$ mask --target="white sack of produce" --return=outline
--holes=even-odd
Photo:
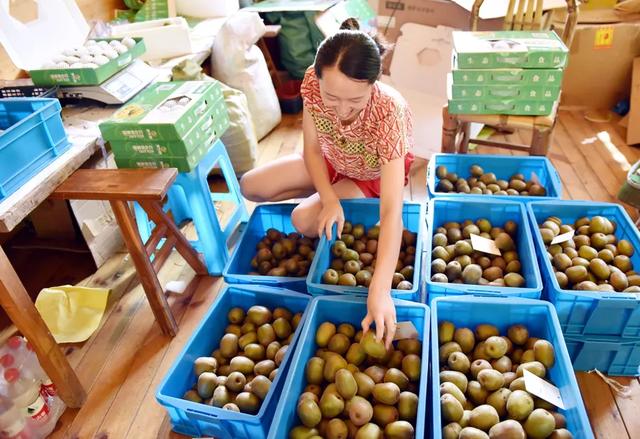
[[[240,11],[230,17],[223,26],[214,41],[212,49],[212,73],[215,78],[234,88],[241,90],[246,96],[253,121],[257,138],[261,139],[280,123],[281,117],[281,112],[278,99],[262,52],[255,44],[265,32],[265,26],[258,14]]]
[[[241,175],[255,166],[255,162],[257,155],[257,142],[253,122],[250,114],[246,97],[241,91],[236,90],[221,83],[222,88],[230,122],[229,127],[221,137],[226,148],[235,171],[237,175]]]

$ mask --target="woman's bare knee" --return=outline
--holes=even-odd
[[[259,182],[260,178],[255,172],[249,171],[242,176],[240,180],[240,189],[243,196],[247,199],[254,202],[262,202],[266,201],[264,196],[265,194],[261,191]]]
[[[305,206],[304,204],[300,204],[292,211],[291,220],[294,227],[298,232],[307,237],[317,237],[317,213],[313,206]]]

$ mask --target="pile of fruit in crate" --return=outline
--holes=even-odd
[[[376,258],[380,229],[377,225],[366,230],[362,224],[353,225],[349,222],[345,222],[340,240],[335,241],[331,249],[333,257],[330,266],[323,275],[322,280],[323,284],[350,286],[358,286],[369,287],[376,265]],[[396,272],[393,277],[392,288],[400,290],[411,290],[413,286],[414,268],[417,234],[404,229],[399,257],[396,267]]]
[[[555,351],[553,345],[547,340],[531,337],[527,328],[522,325],[514,325],[508,328],[506,336],[501,336],[497,327],[487,324],[478,325],[474,330],[462,327],[456,328],[452,322],[439,322],[440,398],[444,439],[456,439],[543,438],[566,439],[574,437],[566,428],[566,418],[560,413],[555,411],[555,406],[533,395],[526,390],[524,370],[549,381],[548,372],[555,364]]]
[[[307,275],[312,261],[315,255],[315,250],[318,243],[318,239],[312,239],[293,232],[287,235],[275,229],[271,228],[257,245],[257,252],[251,262],[252,268],[258,271],[249,273],[251,275],[284,276],[302,277]]]
[[[522,268],[515,243],[519,226],[513,221],[504,222],[503,227],[494,227],[485,217],[474,222],[468,218],[461,224],[457,222],[448,222],[435,230],[432,247],[431,282],[458,283],[513,287],[522,287],[525,283],[525,279],[520,273]],[[471,234],[495,241],[495,245],[501,252],[500,256],[474,250],[471,241]]]
[[[573,225],[564,223],[557,217],[548,217],[538,228],[547,250],[547,254],[551,262],[560,288],[592,291],[640,292],[640,277],[633,269],[633,264],[630,258],[634,253],[634,246],[628,240],[618,240],[615,233],[617,227],[616,223],[603,216],[595,216],[591,218],[584,217],[577,220]]]
[[[338,326],[330,322],[324,322],[317,329],[315,339],[318,349],[314,357],[308,360],[305,371],[307,385],[297,401],[297,412],[299,424],[289,432],[290,439],[307,438],[315,436],[330,438],[378,438],[384,436],[390,438],[414,438],[418,403],[418,385],[420,380],[422,343],[417,339],[400,340],[388,350],[375,337],[375,331],[369,331],[364,335],[350,324],[343,323]]]
[[[229,323],[217,349],[208,357],[200,357],[194,361],[194,370],[197,381],[193,388],[186,392],[183,398],[194,402],[203,403],[220,408],[252,414],[256,414],[278,372],[278,368],[283,360],[295,331],[302,317],[300,313],[293,315],[287,308],[276,307],[273,311],[263,306],[252,306],[246,312],[238,307],[231,309],[228,314]]]
[[[494,173],[485,173],[483,168],[479,164],[475,164],[469,167],[470,176],[466,179],[448,171],[445,165],[436,166],[436,175],[439,181],[436,187],[436,192],[496,195],[525,196],[546,196],[546,190],[540,183],[533,179],[527,180],[524,175],[520,173],[512,175],[509,180],[498,179]]]
[[[121,40],[101,41],[89,40],[82,46],[66,49],[62,53],[54,55],[49,61],[42,66],[43,69],[93,68],[96,68],[125,53],[135,46],[136,42],[132,37],[126,37]]]

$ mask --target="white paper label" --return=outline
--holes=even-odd
[[[536,184],[541,185],[540,182],[539,178],[535,172],[533,170],[531,173],[531,181]]]
[[[417,339],[419,334],[415,326],[409,321],[404,322],[399,322],[397,326],[395,335],[393,340],[413,339]]]
[[[554,405],[559,408],[563,409],[565,408],[558,388],[552,384],[546,381],[525,369],[523,373],[526,391]]]
[[[568,232],[561,234],[557,236],[551,241],[551,245],[558,244],[568,241],[574,236],[575,232],[573,229]]]
[[[470,234],[472,249],[478,251],[494,255],[501,256],[501,251],[497,247],[494,241],[475,234]]]

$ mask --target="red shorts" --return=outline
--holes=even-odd
[[[330,180],[332,184],[344,179],[349,179],[355,183],[362,192],[366,198],[380,198],[380,179],[362,181],[350,178],[339,173],[335,170],[329,161],[325,157],[325,161],[328,171]],[[408,184],[410,168],[414,158],[413,154],[409,153],[405,156],[405,186]]]

